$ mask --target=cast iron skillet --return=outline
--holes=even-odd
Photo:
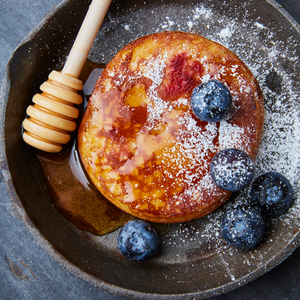
[[[1,94],[1,167],[12,202],[29,230],[48,253],[72,273],[98,287],[117,294],[138,299],[179,299],[206,298],[234,289],[260,276],[284,260],[299,244],[299,156],[297,152],[300,144],[296,129],[299,124],[299,89],[300,67],[296,59],[299,55],[299,26],[273,1],[254,0],[249,3],[237,0],[195,0],[154,0],[150,2],[137,0],[114,0],[88,58],[97,63],[107,63],[120,48],[139,36],[163,30],[179,30],[196,32],[221,43],[233,51],[244,60],[257,78],[265,95],[266,121],[264,137],[256,163],[258,174],[272,168],[285,173],[294,185],[296,198],[292,209],[279,219],[270,221],[265,241],[252,251],[244,252],[228,247],[220,237],[220,218],[225,210],[241,201],[246,194],[238,195],[210,216],[195,221],[173,225],[168,234],[162,236],[162,246],[157,257],[146,263],[132,263],[118,255],[116,241],[117,231],[102,237],[86,235],[58,213],[41,187],[39,168],[33,153],[21,139],[21,124],[25,116],[25,112],[40,84],[46,80],[49,72],[62,66],[86,12],[90,1],[80,0],[68,0],[63,2],[46,16],[25,38],[13,54],[6,69]]]

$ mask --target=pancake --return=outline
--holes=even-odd
[[[135,217],[158,223],[169,223],[182,222],[201,217],[213,211],[226,201],[231,193],[216,186],[209,175],[210,160],[218,151],[228,148],[242,149],[254,159],[262,136],[264,114],[262,93],[257,81],[247,67],[237,56],[222,45],[195,34],[180,32],[162,32],[141,37],[121,49],[106,67],[96,84],[81,123],[78,133],[78,146],[83,164],[91,180],[101,193],[116,206]],[[232,97],[232,104],[228,118],[216,123],[201,121],[194,116],[191,107],[191,93],[196,86],[211,79],[216,79],[227,85]]]

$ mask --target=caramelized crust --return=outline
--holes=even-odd
[[[257,152],[263,129],[263,97],[257,81],[243,62],[230,51],[221,45],[194,34],[179,32],[163,32],[142,37],[130,43],[119,52],[107,66],[96,85],[79,129],[78,143],[82,161],[91,179],[100,192],[115,205],[133,216],[157,223],[183,222],[203,216],[214,210],[227,200],[231,193],[218,188],[209,176],[209,167],[212,157],[220,150],[232,147],[245,150],[253,159]],[[217,123],[209,123],[198,120],[192,112],[190,104],[191,92],[197,85],[210,79],[217,79],[227,85],[233,97],[233,105],[228,119]]]

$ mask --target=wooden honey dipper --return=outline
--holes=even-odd
[[[27,115],[22,124],[24,129],[23,138],[26,143],[38,149],[51,153],[57,153],[61,151],[64,144],[69,142],[72,133],[76,128],[76,120],[79,115],[79,110],[74,105],[80,104],[84,99],[76,92],[83,89],[83,82],[78,79],[93,43],[112,0],[93,0],[90,6],[83,22],[64,66],[61,72],[56,71],[52,71],[49,76],[47,81],[40,86],[42,93],[35,95],[32,99],[34,104],[29,106],[26,111]]]

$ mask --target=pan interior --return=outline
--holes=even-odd
[[[252,251],[239,251],[228,246],[220,237],[220,220],[225,210],[247,201],[248,189],[236,195],[221,208],[206,217],[186,223],[172,225],[167,233],[161,236],[161,247],[158,256],[143,264],[134,263],[122,258],[117,249],[118,230],[102,236],[97,236],[80,230],[60,214],[52,204],[35,152],[24,144],[21,137],[21,125],[32,96],[37,92],[41,83],[45,81],[50,71],[61,69],[90,2],[81,0],[65,2],[18,48],[11,59],[9,66],[10,85],[5,116],[5,136],[6,162],[11,175],[7,183],[13,201],[23,214],[24,221],[46,239],[51,246],[45,246],[47,251],[54,248],[57,259],[67,261],[67,268],[92,283],[108,290],[126,295],[151,298],[150,294],[177,295],[181,297],[185,295],[210,296],[235,288],[259,276],[282,261],[298,244],[300,209],[299,197],[300,159],[298,151],[300,145],[299,122],[299,80],[300,68],[298,59],[300,55],[299,42],[299,31],[272,5],[265,1],[192,1],[127,1],[115,0],[112,4],[91,50],[89,60],[103,66],[126,44],[143,35],[166,30],[176,30],[198,33],[227,47],[239,56],[248,66],[259,82],[265,98],[265,125],[263,138],[256,162],[257,175],[273,169],[286,175],[294,186],[296,198],[294,205],[283,217],[271,221],[265,241]]]

